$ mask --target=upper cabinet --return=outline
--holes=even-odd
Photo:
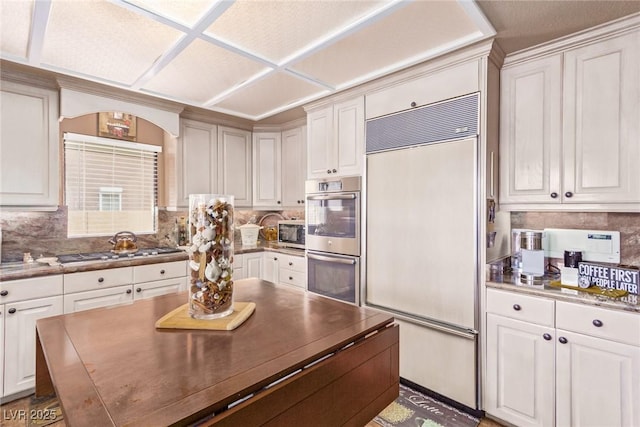
[[[502,71],[501,92],[500,163],[501,180],[500,201],[502,207],[509,210],[550,209],[575,210],[584,208],[617,211],[637,211],[640,207],[640,126],[640,32],[637,28],[619,35],[590,40],[583,35],[572,45],[564,41],[561,51],[556,46],[549,56],[536,50],[534,59],[518,55],[513,62],[508,59]]]
[[[228,194],[234,196],[235,206],[244,207],[251,207],[251,132],[184,119],[181,122],[181,132],[178,140],[177,159],[178,181],[178,206],[188,206],[189,194]]]
[[[281,132],[255,132],[253,136],[253,160],[254,168],[253,191],[253,208],[264,209],[302,208],[304,204],[304,183],[306,175],[306,143],[305,136],[306,128],[303,126]]]
[[[307,170],[308,178],[320,178],[336,176],[361,175],[363,168],[365,119],[364,114],[364,96],[326,106],[320,109],[309,112],[307,116],[307,141],[308,145],[307,160]]]
[[[0,153],[0,206],[33,209],[53,210],[57,208],[59,195],[59,156],[58,95],[57,91],[3,81],[0,93]]]

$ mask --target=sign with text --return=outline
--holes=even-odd
[[[609,289],[624,290],[633,295],[639,295],[640,275],[640,270],[631,268],[603,266],[603,265],[580,262],[578,266],[578,282],[581,287],[585,288],[594,285],[604,289]]]

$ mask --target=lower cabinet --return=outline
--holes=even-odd
[[[62,295],[52,297],[29,300],[6,304],[4,347],[4,388],[3,392],[5,396],[31,389],[35,387],[35,366],[36,320],[43,318],[61,314],[63,310]]]
[[[286,285],[302,289],[306,289],[307,278],[306,273],[306,257],[302,256],[298,256],[276,252],[264,252],[263,262],[264,270],[263,279],[274,283]]]
[[[255,277],[256,278],[263,278],[263,252],[257,252],[255,253],[248,253],[244,254],[244,267],[245,273],[247,278]]]
[[[503,291],[487,289],[487,309],[485,410],[488,414],[518,426],[640,426],[640,348],[640,317],[636,314]]]
[[[35,369],[36,321],[42,318],[63,314],[63,280],[62,275],[49,276],[0,282],[0,396],[5,397],[13,395],[18,396],[28,394],[35,386]]]

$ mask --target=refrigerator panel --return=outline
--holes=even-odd
[[[476,171],[476,138],[472,138],[367,155],[367,195],[366,304],[398,311],[420,318],[431,319],[468,329],[476,329],[476,232],[477,228]]]

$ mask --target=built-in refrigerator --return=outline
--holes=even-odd
[[[435,106],[453,109],[453,115],[444,113],[445,120],[431,118],[430,111],[411,111],[412,117],[385,117],[386,122],[367,122],[367,146],[365,192],[365,237],[363,295],[364,305],[392,313],[400,325],[400,377],[472,408],[478,408],[478,394],[477,339],[479,326],[478,311],[478,180],[477,95],[454,102],[465,104],[476,102],[467,112],[459,113],[460,105]],[[430,123],[435,122],[440,126],[451,127],[450,135],[441,136],[438,130],[430,137]],[[458,117],[452,124],[447,124],[448,117]]]

